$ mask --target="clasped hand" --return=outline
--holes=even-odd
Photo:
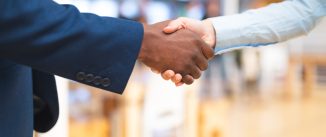
[[[172,21],[166,21],[151,25],[144,25],[144,34],[142,46],[139,54],[138,59],[151,68],[154,72],[161,73],[162,77],[166,80],[172,80],[178,87],[184,84],[192,84],[196,78],[197,79],[201,76],[201,72],[207,69],[208,65],[208,61],[214,56],[213,48],[215,44],[215,32],[211,24],[208,20],[201,21],[187,18],[179,18]]]

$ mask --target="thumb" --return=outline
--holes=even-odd
[[[176,32],[176,31],[184,28],[184,24],[183,24],[182,20],[178,19],[171,21],[168,26],[166,26],[163,30],[164,32],[170,34],[168,33],[172,33]]]

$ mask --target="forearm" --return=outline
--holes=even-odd
[[[307,34],[317,23],[319,18],[325,16],[326,12],[325,0],[294,0],[275,4],[262,8],[245,12],[241,14],[234,15],[221,17],[212,18],[208,19],[213,23],[213,25],[216,31],[216,45],[215,50],[216,54],[223,53],[235,49],[246,47],[252,47],[265,45],[269,45],[274,43],[281,42],[300,35]]]

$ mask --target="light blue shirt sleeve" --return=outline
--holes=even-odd
[[[273,44],[287,40],[294,37],[306,34],[315,26],[320,18],[326,15],[326,0],[289,0],[280,3],[272,4],[266,7],[258,9],[252,10],[247,11],[243,13],[234,15],[211,18],[209,19],[212,23],[216,32],[216,42],[215,53],[219,54],[223,53],[237,49],[248,47],[253,47]]]

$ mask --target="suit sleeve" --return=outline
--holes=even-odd
[[[22,0],[5,0],[0,2],[0,58],[6,59],[12,61],[31,67],[35,69],[60,76],[102,89],[112,91],[118,93],[122,93],[127,83],[132,71],[140,49],[143,35],[143,28],[141,24],[136,22],[106,17],[100,17],[94,14],[80,13],[74,6],[68,5],[60,5],[49,0],[32,0],[28,1]]]

